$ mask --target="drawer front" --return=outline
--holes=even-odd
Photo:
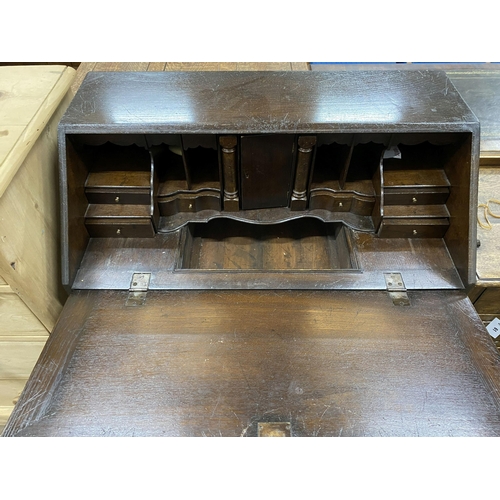
[[[128,219],[120,219],[116,219],[107,221],[103,220],[98,221],[90,220],[86,220],[86,227],[88,232],[91,237],[103,237],[110,238],[114,237],[119,238],[136,238],[140,237],[147,238],[155,236],[155,231],[151,219],[138,219],[134,220]]]
[[[311,210],[316,209],[321,209],[328,210],[332,212],[350,212],[354,214],[367,216],[371,215],[375,201],[373,197],[362,197],[351,194],[335,193],[324,190],[317,190],[311,192],[310,196],[309,207]]]
[[[386,187],[384,190],[384,205],[426,205],[445,204],[449,196],[449,188],[445,187],[427,188],[422,188],[418,189],[412,188],[392,188]]]
[[[134,190],[130,189],[116,189],[108,189],[104,190],[100,189],[86,189],[86,195],[90,204],[116,204],[139,205],[148,205],[151,201],[151,195],[149,189],[138,189]]]
[[[332,212],[347,212],[351,211],[352,199],[351,195],[323,192],[311,192],[309,206],[310,209],[321,209],[328,210]]]
[[[409,218],[399,219],[384,218],[380,228],[379,237],[386,238],[440,238],[444,236],[449,226],[449,219],[413,219]]]
[[[212,192],[199,194],[181,194],[171,198],[160,198],[158,201],[160,215],[165,216],[171,216],[181,212],[188,213],[194,213],[206,210],[214,210],[218,211],[221,209],[220,196],[218,193]]]

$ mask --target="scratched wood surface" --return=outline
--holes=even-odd
[[[386,292],[256,291],[177,291],[148,292],[144,306],[127,307],[127,292],[107,291],[76,291],[41,357],[29,384],[6,428],[6,435],[115,436],[255,436],[258,422],[290,421],[294,436],[500,436],[500,358],[468,299],[460,291],[410,292],[410,307],[396,307]]]
[[[260,71],[264,70],[277,71],[306,71],[310,69],[308,63],[304,62],[269,62],[265,63],[251,62],[134,62],[121,62],[117,63],[107,62],[82,62],[78,68],[76,77],[72,86],[74,93],[79,88],[86,74],[90,71]]]

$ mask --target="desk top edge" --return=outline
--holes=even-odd
[[[477,119],[444,72],[424,70],[420,72],[389,71],[325,72],[239,71],[223,72],[89,72],[73,100],[61,122],[61,128],[68,132],[90,128],[116,129],[120,134],[127,130],[177,130],[185,132],[217,133],[246,128],[252,132],[307,131],[330,130],[340,126],[353,129],[372,128],[376,130],[409,124],[426,129],[477,123]]]

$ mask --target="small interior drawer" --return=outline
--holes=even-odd
[[[180,212],[199,212],[205,210],[221,210],[220,193],[217,191],[202,190],[194,193],[181,193],[171,197],[163,197],[158,199],[159,212],[161,216],[169,216],[174,215]]]
[[[149,189],[141,190],[142,189],[118,188],[100,189],[95,188],[91,189],[86,189],[86,195],[89,203],[96,204],[136,204],[138,205],[149,204],[151,197]]]
[[[450,215],[446,205],[422,205],[417,204],[413,205],[389,205],[384,207],[384,217],[392,219],[395,218],[421,218],[426,219],[435,218],[437,219],[448,218]]]
[[[446,218],[434,218],[430,219],[422,218],[398,218],[384,217],[379,233],[379,237],[386,238],[442,238],[445,234],[449,226],[449,220]]]
[[[138,238],[142,237],[147,238],[155,236],[155,231],[151,219],[133,219],[119,218],[112,221],[86,219],[86,227],[88,232],[91,237],[120,238]]]
[[[426,205],[445,204],[449,196],[449,187],[394,187],[386,186],[384,190],[384,205]]]
[[[151,199],[150,190],[150,172],[144,171],[102,171],[89,173],[85,186],[85,193],[89,203],[100,204],[149,204]]]
[[[85,218],[85,224],[88,232],[91,237],[152,237],[156,234],[152,222],[151,211],[149,205],[128,205],[92,204],[88,206]]]

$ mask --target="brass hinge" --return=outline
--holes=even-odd
[[[151,273],[134,273],[131,280],[127,300],[125,305],[128,307],[140,306],[144,304],[146,299],[147,293],[149,286],[151,275]]]
[[[386,282],[386,288],[389,293],[394,305],[403,306],[409,306],[410,304],[409,298],[407,292],[401,273],[384,273],[384,277]]]

